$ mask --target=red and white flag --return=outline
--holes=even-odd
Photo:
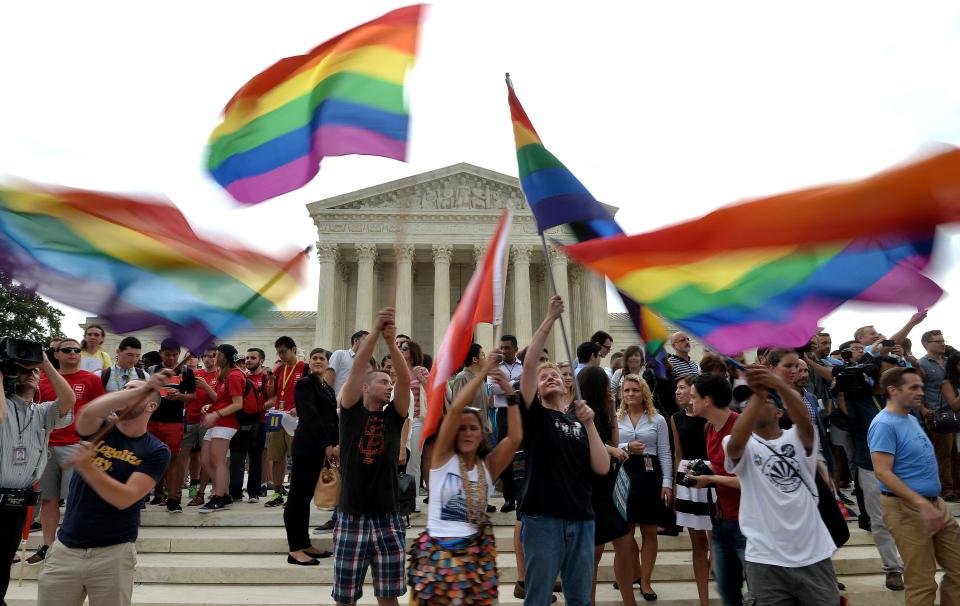
[[[442,415],[446,385],[449,378],[462,363],[472,343],[476,323],[502,324],[506,273],[505,264],[508,247],[508,239],[512,218],[512,210],[505,209],[483,258],[469,282],[455,311],[439,348],[436,352],[427,393],[428,408],[421,443],[437,431]]]

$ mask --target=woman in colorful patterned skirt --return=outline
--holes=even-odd
[[[412,589],[410,604],[437,606],[449,604],[496,604],[498,596],[498,577],[494,536],[485,510],[496,480],[510,465],[522,438],[522,424],[513,387],[498,367],[499,355],[487,356],[483,370],[458,392],[444,418],[434,443],[429,477],[430,493],[427,527],[414,543],[409,552],[408,581]],[[508,397],[508,434],[491,452],[486,442],[480,410],[467,406],[490,375]]]

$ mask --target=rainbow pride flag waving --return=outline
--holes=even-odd
[[[586,242],[565,247],[564,251],[579,263],[610,278],[618,288],[725,354],[733,354],[755,346],[801,347],[817,331],[819,320],[848,300],[905,304],[924,309],[934,304],[943,292],[924,274],[933,253],[937,225],[960,221],[960,151],[953,149],[906,166],[897,167],[861,181],[809,189],[725,207],[696,220],[644,234]]]
[[[405,77],[414,65],[424,4],[401,8],[349,30],[311,50],[306,54],[282,59],[247,82],[226,105],[223,122],[211,133],[206,166],[214,179],[240,203],[255,204],[302,187],[317,174],[323,157],[354,154],[382,156],[399,160],[406,160],[409,117],[404,94]]]
[[[301,251],[283,259],[266,256],[261,252],[199,237],[174,205],[82,190],[30,186],[0,187],[0,268],[17,282],[63,304],[101,315],[116,332],[128,332],[161,325],[185,346],[195,350],[212,340],[252,326],[252,319],[294,294],[305,281],[306,255]]]
[[[515,93],[509,73],[506,77],[508,100],[515,139],[521,186],[530,208],[535,217],[540,233],[560,225],[567,225],[580,243],[594,239],[624,235],[623,231],[612,215],[554,155],[546,149]],[[648,356],[648,362],[658,375],[665,376],[666,370],[662,363],[665,356],[666,327],[661,319],[620,291],[623,303],[645,346]]]

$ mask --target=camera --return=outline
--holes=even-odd
[[[688,487],[692,487],[696,484],[697,478],[696,476],[708,475],[712,475],[713,472],[709,465],[701,459],[695,459],[690,462],[685,472],[678,478],[677,482],[682,485]]]
[[[832,372],[836,382],[836,390],[839,392],[849,392],[870,389],[871,387],[867,380],[868,376],[876,377],[879,368],[873,364],[849,364],[844,366],[837,366],[833,367]]]
[[[3,374],[4,392],[9,394],[16,384],[20,370],[23,365],[41,364],[44,356],[43,347],[39,342],[3,336],[0,340],[0,370]]]

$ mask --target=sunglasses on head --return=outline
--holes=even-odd
[[[62,347],[57,350],[61,353],[76,354],[81,353],[81,348],[77,347],[68,347],[64,348]]]

